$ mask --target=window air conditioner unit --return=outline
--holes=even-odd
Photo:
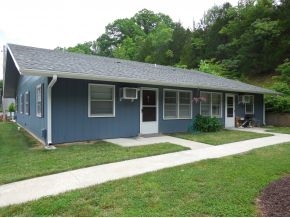
[[[242,101],[244,103],[250,103],[250,96],[246,95],[244,95]]]
[[[122,95],[121,99],[125,99],[134,100],[138,98],[138,90],[137,88],[125,87],[123,88],[122,89]]]
[[[246,103],[250,103],[250,96],[246,95],[239,95],[238,98],[238,103],[240,104],[241,103],[245,104]]]

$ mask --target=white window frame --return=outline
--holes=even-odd
[[[30,92],[28,91],[25,92],[24,103],[24,111],[26,115],[30,115]],[[27,97],[28,95],[28,99]]]
[[[20,105],[20,110],[19,110],[21,115],[22,114],[24,113],[24,97],[22,93],[20,95],[20,100],[19,98],[20,102],[19,101]]]
[[[209,114],[211,115],[202,115],[201,112],[202,101],[200,104],[200,113],[202,116],[207,116],[211,117],[222,118],[223,116],[223,94],[219,92],[212,92],[204,91],[200,91],[200,95],[201,97],[202,93],[210,94],[211,98],[211,101],[209,102],[210,106],[210,112]],[[220,95],[221,102],[220,103],[220,115],[218,116],[213,116],[212,111],[212,105],[213,107],[212,100],[212,94],[215,94]]]
[[[88,85],[88,117],[115,117],[115,103],[116,105],[115,99],[116,101],[115,92],[115,85],[102,84],[98,84],[90,83]],[[113,92],[112,90],[112,99],[111,101],[113,102],[113,113],[111,114],[91,114],[91,98],[90,94],[91,92],[90,91],[92,86],[107,87],[108,87],[112,88]]]
[[[255,100],[254,95],[245,95],[243,96],[252,98],[253,101],[252,106],[252,111],[251,112],[247,112],[246,108],[247,110],[247,104],[251,104],[249,103],[245,103],[245,114],[254,114],[254,108]]]
[[[43,99],[44,101],[44,96],[43,96],[44,94],[42,88],[43,90],[43,88],[42,84],[40,84],[36,86],[36,95],[35,93],[36,99],[35,103],[36,105],[36,116],[41,118],[42,116],[43,118],[43,114],[44,110],[43,111],[44,104]],[[38,102],[39,104],[38,97],[38,89],[40,89],[40,96],[41,110],[39,113],[38,109]]]
[[[163,89],[163,120],[183,120],[192,119],[192,108],[193,110],[192,101],[192,91],[190,90],[186,90],[168,89]],[[165,117],[165,92],[167,91],[176,92],[176,98],[177,113],[177,117],[173,118],[174,117]],[[184,118],[186,117],[180,117],[180,92],[183,92],[190,93],[190,117]]]

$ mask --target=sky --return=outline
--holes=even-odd
[[[105,26],[117,19],[122,18],[130,18],[139,11],[145,8],[151,10],[155,13],[162,13],[170,16],[174,22],[179,22],[186,28],[192,28],[194,19],[196,24],[200,21],[206,11],[215,5],[221,5],[226,2],[230,2],[233,6],[237,5],[238,0],[203,0],[199,1],[195,0],[102,0],[2,0],[0,4],[1,5],[0,20],[0,79],[4,78],[2,74],[3,46],[7,43],[11,43],[53,49],[58,46],[63,47],[68,47],[88,41],[96,40],[105,30]]]

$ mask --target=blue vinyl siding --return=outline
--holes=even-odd
[[[264,100],[263,94],[251,94],[249,93],[244,95],[253,95],[254,97],[254,118],[260,122],[260,124],[263,124],[263,120]],[[245,116],[245,105],[242,103],[238,103],[238,98],[236,95],[236,116],[243,117]]]
[[[169,120],[163,119],[163,89],[188,90],[192,91],[192,97],[198,97],[200,89],[192,89],[171,87],[151,86],[139,84],[113,83],[98,81],[91,81],[59,78],[52,89],[52,141],[54,144],[59,143],[85,141],[110,138],[125,137],[135,137],[139,135],[140,131],[140,91],[138,94],[138,99],[133,101],[129,100],[124,100],[120,101],[120,88],[125,87],[134,87],[139,88],[143,87],[158,88],[159,100],[158,104],[159,106],[159,127],[158,129],[159,133],[165,133],[182,132],[187,131],[188,127],[191,123],[191,119],[171,119]],[[88,84],[94,84],[106,84],[115,85],[115,117],[88,117]],[[255,95],[255,114],[261,121],[263,114],[263,95]],[[222,116],[221,121],[224,125],[225,119],[225,96],[226,92],[216,91],[212,92],[222,93]],[[192,118],[196,115],[200,113],[200,102],[192,102]],[[244,111],[244,106],[237,103],[237,99],[238,93],[233,93],[236,97],[236,116],[242,116],[241,112]]]
[[[18,81],[17,98],[18,111],[16,113],[16,121],[22,126],[31,132],[44,142],[46,142],[46,140],[42,135],[42,129],[46,129],[47,125],[46,112],[46,95],[47,79],[46,77],[30,76],[20,76]],[[40,84],[44,84],[44,116],[41,118],[36,116],[36,86]],[[22,112],[24,113],[20,113],[20,102],[21,98],[20,97],[21,93],[24,97],[27,90],[30,94],[30,100],[29,105],[30,111],[29,115],[25,114],[25,111]],[[24,104],[25,102],[25,96],[24,98]],[[22,107],[25,108],[25,106]]]
[[[61,79],[60,77],[52,89],[52,139],[53,143],[59,143],[91,140],[122,137],[134,137],[139,135],[140,131],[140,92],[137,100],[124,100],[120,101],[120,87],[143,87],[158,88],[159,96],[159,132],[164,133],[179,132],[186,131],[192,119],[163,120],[163,87],[147,86],[140,84],[108,83],[96,81],[92,81],[68,79]],[[115,85],[115,117],[88,117],[88,83],[97,84],[110,84]],[[199,112],[199,104],[192,104],[193,117]],[[179,90],[192,90],[195,97],[197,90],[189,89],[175,88]],[[165,87],[168,88],[175,89],[171,87]]]
[[[106,84],[104,82],[66,79],[58,79],[58,80],[52,89],[52,139],[53,143],[59,143],[91,140],[121,137],[131,137],[139,135],[139,119],[140,121],[139,101],[124,100],[120,101],[119,98],[120,88],[125,85],[119,84],[115,84],[115,117],[88,117],[88,83],[97,84]]]

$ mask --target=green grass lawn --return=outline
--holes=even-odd
[[[0,216],[254,216],[258,215],[258,210],[256,206],[256,199],[259,195],[262,189],[272,181],[280,178],[285,175],[290,174],[290,143],[258,149],[242,155],[238,155],[217,159],[206,160],[195,163],[167,169],[130,178],[110,182],[92,187],[69,192],[57,196],[44,198],[23,204],[0,208]]]
[[[121,147],[117,145],[101,141],[88,144],[75,144],[67,146],[61,146],[54,150],[46,150],[40,145],[24,131],[17,131],[17,126],[12,123],[8,123],[0,122],[0,184],[7,183],[33,177],[55,173],[84,167],[119,161],[154,155],[179,151],[189,149],[181,146],[168,143],[162,143],[158,144],[126,148]]]
[[[205,133],[194,133],[196,134],[190,133],[180,133],[172,134],[172,136],[184,139],[195,141],[212,145],[219,145],[228,143],[241,141],[246,140],[263,137],[272,136],[271,134],[258,133],[242,131],[234,130],[227,130],[223,129],[223,130],[217,132]]]
[[[266,127],[268,132],[282,133],[286,134],[290,134],[290,127]]]

